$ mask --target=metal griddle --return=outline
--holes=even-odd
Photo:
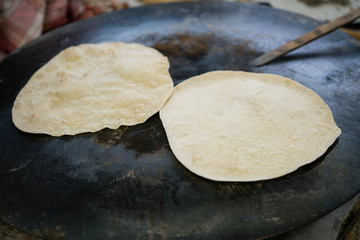
[[[218,2],[201,3],[180,3],[148,6],[111,13],[75,23],[49,33],[19,49],[0,63],[0,219],[30,233],[52,239],[251,239],[272,236],[295,228],[316,219],[341,205],[360,191],[360,82],[360,42],[338,30],[268,65],[259,68],[251,67],[249,63],[258,56],[318,26],[320,22],[298,15],[263,6]],[[164,130],[157,114],[143,124],[111,130],[107,129],[98,132],[56,138],[45,135],[23,133],[15,128],[11,120],[11,110],[14,99],[33,73],[64,48],[82,43],[97,43],[107,41],[136,42],[155,47],[169,57],[171,64],[170,72],[176,84],[192,76],[213,70],[226,69],[272,73],[292,78],[317,92],[332,109],[336,123],[342,130],[342,135],[322,157],[290,174],[273,180],[243,183],[225,183],[209,181],[190,172],[177,161],[170,149]]]

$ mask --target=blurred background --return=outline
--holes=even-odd
[[[0,59],[1,59],[22,45],[32,40],[49,31],[69,23],[101,14],[124,9],[141,6],[147,4],[155,4],[180,1],[178,0],[0,0]],[[360,7],[360,0],[232,0],[230,1],[244,2],[256,4],[266,4],[272,7],[286,10],[298,13],[323,21],[328,21],[336,18],[354,9]],[[349,29],[348,32],[358,37],[360,36],[359,32],[353,29]]]

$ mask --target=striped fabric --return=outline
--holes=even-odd
[[[42,32],[46,0],[2,0],[0,7],[1,11],[0,28],[0,44],[2,52],[8,53],[20,46],[33,39],[39,36]]]
[[[98,7],[85,4],[80,0],[0,0],[0,60],[5,56],[17,48],[30,41],[40,36],[43,32],[51,30],[70,22],[89,17],[102,13],[102,10]]]

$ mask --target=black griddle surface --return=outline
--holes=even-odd
[[[107,14],[72,24],[51,32],[19,49],[0,63],[0,219],[30,233],[52,239],[252,239],[275,235],[302,225],[318,218],[339,206],[360,191],[360,107],[360,42],[343,33],[338,31],[315,41],[272,63],[258,68],[249,66],[251,61],[262,54],[320,25],[318,21],[294,14],[262,6],[219,2],[198,3],[180,3],[146,6]],[[223,183],[206,180],[191,173],[180,164],[171,152],[163,127],[157,113],[143,124],[134,126],[58,138],[24,133],[16,129],[11,120],[11,108],[17,94],[33,73],[52,57],[66,47],[83,43],[113,42],[115,41],[136,42],[155,47],[168,56],[171,64],[170,72],[176,84],[190,77],[212,70],[240,70],[278,74],[295,80],[317,92],[332,109],[336,123],[342,130],[342,134],[324,155],[314,162],[286,176],[272,180],[244,183]]]

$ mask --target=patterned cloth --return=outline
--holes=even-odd
[[[100,5],[94,5],[86,4],[85,1],[77,0],[0,0],[0,59],[27,42],[38,37],[44,32],[48,31],[68,23],[97,15],[109,10],[109,8],[105,9]],[[127,3],[117,4],[112,0],[113,10],[115,10],[127,7]]]
[[[20,0],[5,0],[1,2],[0,10],[1,14],[0,21],[0,47],[3,54],[9,53],[18,47],[31,40],[37,37],[41,34],[44,15],[45,5],[45,0],[22,1]]]

